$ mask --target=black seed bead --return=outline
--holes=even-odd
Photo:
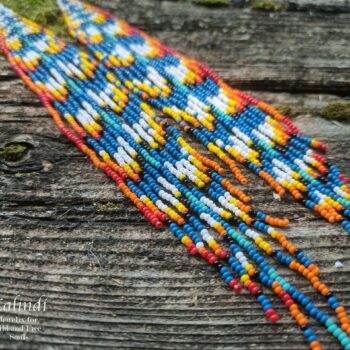
[[[229,245],[235,244],[235,242],[232,238],[228,241]]]
[[[227,234],[224,234],[222,237],[224,241],[225,239],[226,243],[229,239],[231,237]]]
[[[208,169],[207,172],[206,172],[209,177],[213,177],[212,176],[214,173],[215,172],[211,169]]]
[[[252,215],[254,218],[257,214],[257,212],[256,211],[252,209],[249,213],[251,217]]]
[[[187,207],[189,207],[191,203],[189,201],[187,198],[182,198],[184,199],[181,199],[182,204],[183,204]]]
[[[328,292],[325,297],[327,298],[325,299],[328,299],[334,296],[332,292]]]
[[[255,295],[256,299],[257,298],[263,294],[261,290],[259,290]]]
[[[232,224],[237,225],[238,226],[240,222],[238,219],[232,216],[229,220],[229,223]]]
[[[192,215],[190,214],[192,213],[188,212],[182,215],[182,217],[186,220],[184,221],[188,221]]]
[[[213,264],[215,268],[219,271],[220,271],[220,270],[224,265],[218,260],[216,260]]]

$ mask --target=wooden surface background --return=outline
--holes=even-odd
[[[122,196],[114,184],[92,167],[91,163],[61,135],[37,100],[14,74],[2,56],[0,66],[0,146],[19,141],[28,148],[23,160],[15,162],[0,161],[0,294],[1,302],[10,301],[18,294],[24,299],[33,300],[44,294],[48,299],[48,311],[39,315],[42,332],[29,335],[26,341],[10,340],[8,332],[0,331],[0,349],[145,349],[296,350],[307,349],[300,332],[279,301],[274,304],[283,317],[277,325],[270,324],[262,314],[259,306],[247,292],[236,295],[226,288],[213,270],[201,261],[189,256],[166,230],[156,232]],[[296,122],[308,134],[318,137],[330,145],[329,157],[350,174],[350,126],[310,116],[310,111],[340,96],[350,97],[350,3],[344,0],[289,0],[290,9],[283,12],[252,11],[245,1],[234,1],[229,8],[211,9],[184,1],[154,0],[102,0],[95,2],[163,40],[168,45],[204,61],[233,85],[252,91],[253,95],[277,105],[288,104],[299,112]],[[292,221],[287,235],[322,267],[322,276],[346,305],[350,308],[350,237],[339,227],[330,225],[288,199],[278,202],[268,187],[250,175],[251,182],[246,191],[255,197],[254,204],[270,213],[288,216]],[[285,270],[284,275],[293,281],[323,309],[327,310],[324,300],[318,298],[305,281]],[[341,349],[323,329],[316,329],[327,350]],[[343,263],[343,268],[335,268],[336,260]],[[0,311],[0,316],[16,315]]]

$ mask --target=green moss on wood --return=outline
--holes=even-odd
[[[254,10],[269,11],[282,11],[286,9],[286,5],[274,2],[275,1],[269,0],[255,0],[250,4],[250,8]]]
[[[15,177],[19,179],[22,178],[28,178],[40,175],[40,173],[35,171],[31,172],[17,172],[15,175]]]
[[[96,210],[99,212],[113,212],[117,210],[118,210],[118,206],[115,204],[111,202],[106,202],[108,203],[95,203]]]
[[[276,108],[281,114],[290,118],[295,118],[297,115],[298,114],[291,106],[287,105],[280,105],[276,106]]]
[[[21,16],[25,17],[41,25],[57,34],[65,39],[69,38],[66,26],[63,17],[62,13],[59,9],[55,0],[0,0],[0,4],[1,3],[10,8],[17,14]]]
[[[226,6],[230,5],[230,0],[192,0],[193,3],[201,5],[213,7],[218,6]]]
[[[15,162],[21,160],[25,154],[28,148],[23,145],[19,144],[10,144],[0,149],[0,158],[2,158],[6,161]]]
[[[350,102],[336,101],[330,103],[323,108],[319,113],[319,115],[325,118],[335,120],[342,120],[342,121],[346,120],[350,121]]]

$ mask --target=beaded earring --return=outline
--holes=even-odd
[[[270,301],[263,292],[260,285],[270,288],[284,303],[303,331],[303,335],[312,349],[322,349],[317,337],[310,326],[306,314],[315,319],[329,331],[346,349],[350,350],[350,322],[346,310],[319,277],[319,269],[281,233],[269,224],[286,225],[288,220],[273,218],[248,206],[249,197],[230,183],[223,175],[223,169],[215,162],[203,156],[189,144],[176,128],[155,112],[144,100],[143,92],[129,85],[117,74],[98,62],[94,58],[72,45],[63,43],[59,38],[32,22],[18,17],[5,7],[0,6],[1,29],[0,46],[14,69],[31,90],[37,94],[60,130],[83,152],[88,155],[94,164],[108,175],[157,229],[167,224],[171,232],[188,250],[191,254],[199,256],[215,267],[226,284],[238,293],[244,285],[260,304],[267,317],[274,322],[279,318]],[[317,308],[312,301],[278,273],[258,250],[262,251],[284,265],[306,277],[317,291],[323,295],[339,320],[339,326],[328,315]],[[285,252],[279,251],[272,245],[265,241],[258,231],[268,234],[280,243]],[[215,231],[221,239],[221,244],[215,237]],[[189,114],[187,118],[196,119]]]
[[[338,222],[350,234],[350,188],[346,185],[347,177],[315,150],[326,151],[326,146],[318,141],[302,134],[292,121],[270,106],[228,86],[213,72],[203,64],[179,54],[163,45],[157,40],[103,10],[78,1],[66,0],[57,1],[63,12],[71,34],[87,47],[106,67],[113,70],[127,86],[152,105],[170,116],[185,130],[191,133],[211,152],[227,165],[242,184],[246,184],[247,180],[235,162],[245,166],[267,182],[282,197],[287,190],[298,202],[315,211],[331,223]]]

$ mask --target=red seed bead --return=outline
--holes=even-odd
[[[289,299],[285,301],[285,304],[288,308],[294,304],[292,303],[294,303],[292,299]]]
[[[338,177],[341,181],[346,182],[346,183],[349,182],[349,178],[344,174],[340,174]]]
[[[229,254],[225,251],[221,251],[220,255],[218,256],[222,259],[226,259],[228,255]]]
[[[190,254],[192,255],[196,255],[198,252],[198,250],[195,246],[194,248],[190,250]]]
[[[236,282],[234,279],[232,280],[228,283],[228,286],[232,288],[235,286]]]
[[[210,264],[214,264],[215,261],[217,261],[217,258],[213,255],[211,255],[208,260],[208,261]]]
[[[202,256],[206,259],[207,259],[210,253],[208,252],[210,251],[205,250],[202,254]]]
[[[242,286],[240,283],[238,283],[234,286],[233,290],[234,289],[236,293],[240,293],[243,287]]]
[[[187,250],[191,250],[195,248],[196,248],[195,244],[193,243],[189,243],[187,247],[189,249]]]
[[[265,312],[266,316],[270,317],[275,314],[275,311],[271,308],[269,309]]]
[[[274,323],[279,321],[280,318],[278,314],[276,313],[272,315],[268,318],[273,322],[274,322]]]

